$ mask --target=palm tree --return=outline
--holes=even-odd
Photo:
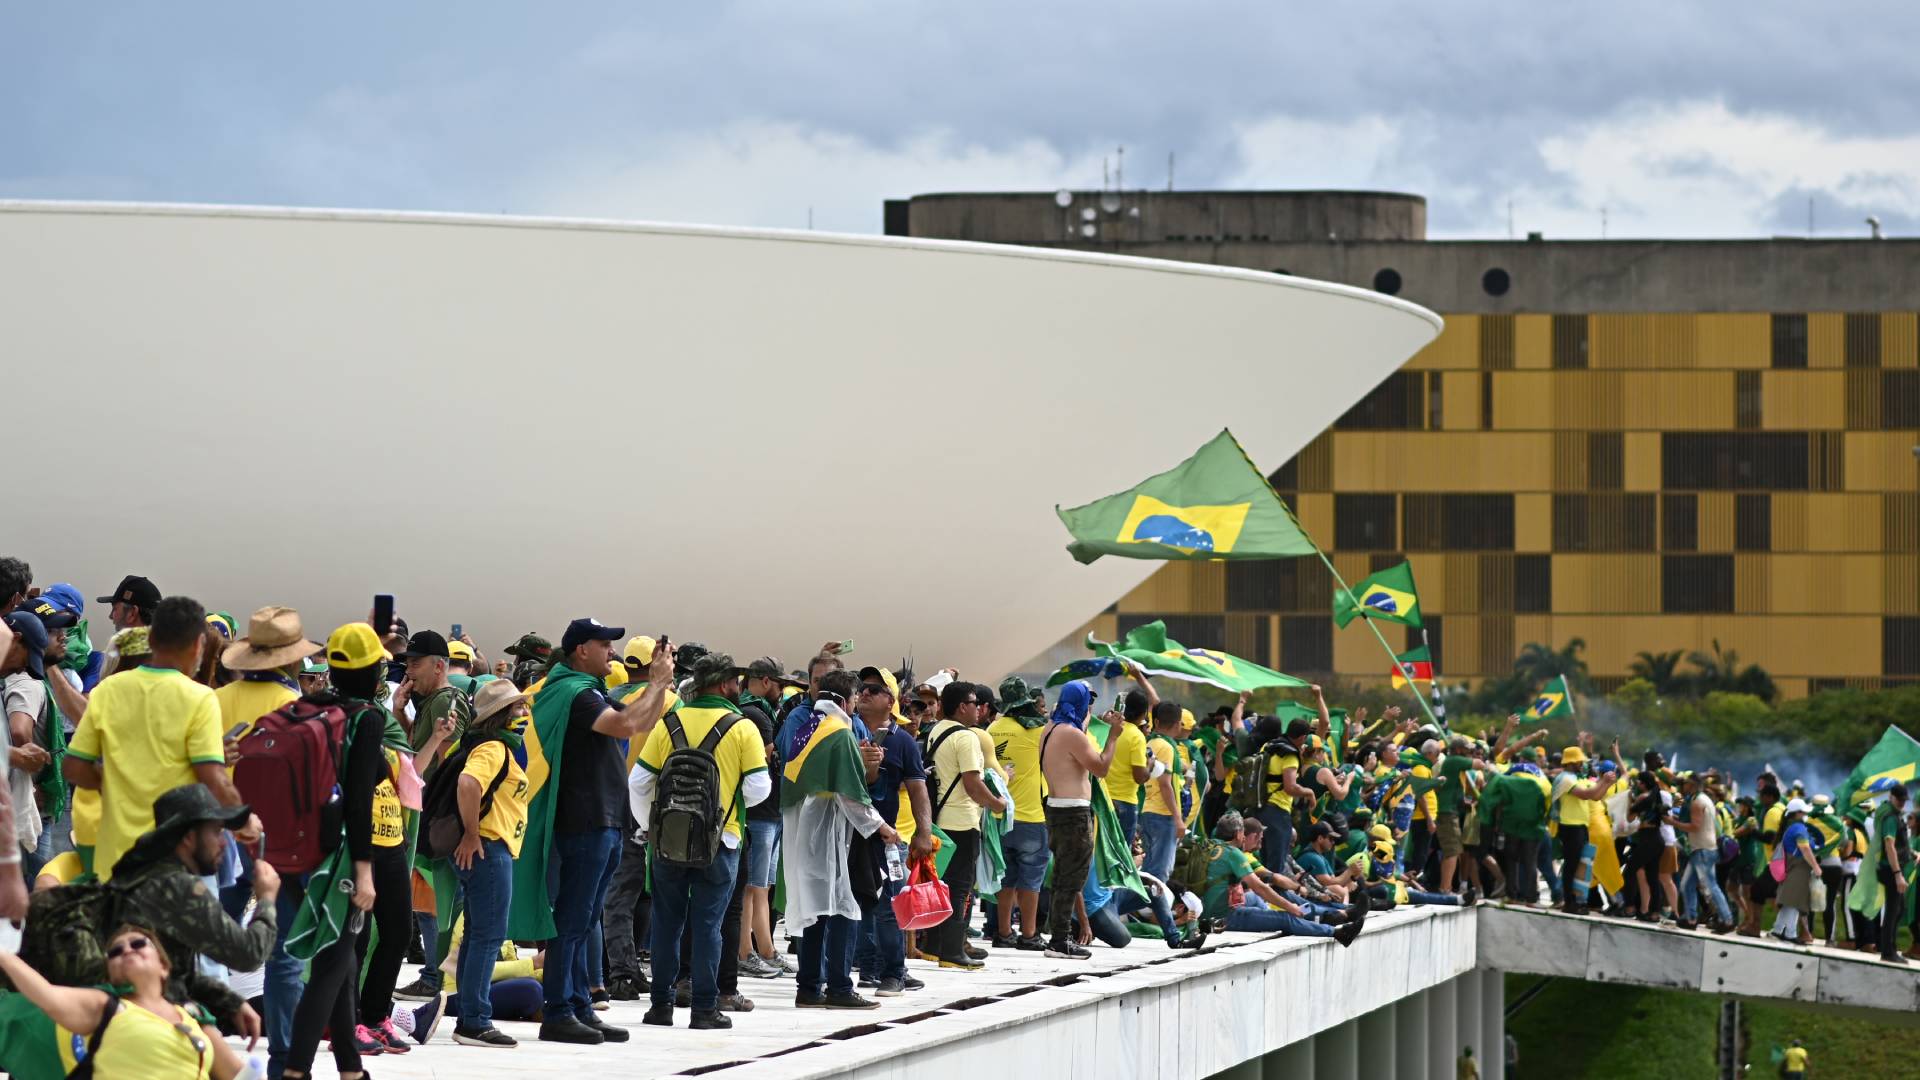
[[[1548,645],[1530,642],[1523,646],[1514,663],[1514,674],[1536,688],[1556,676],[1566,676],[1575,689],[1584,690],[1588,685],[1588,664],[1578,656],[1585,649],[1584,639],[1576,637],[1570,640],[1564,648],[1557,650]]]
[[[1719,641],[1712,639],[1712,654],[1695,651],[1689,654],[1688,659],[1698,670],[1694,680],[1701,692],[1721,691],[1750,694],[1770,703],[1777,695],[1777,689],[1769,673],[1753,663],[1741,668],[1737,651],[1723,650]]]
[[[1678,670],[1686,655],[1684,649],[1661,652],[1641,651],[1630,665],[1630,673],[1650,683],[1658,694],[1664,696],[1681,692],[1687,688],[1687,680]]]

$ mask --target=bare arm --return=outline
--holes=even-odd
[[[1312,688],[1316,698],[1316,704],[1319,715],[1315,723],[1315,732],[1324,740],[1330,737],[1331,724],[1329,709],[1325,699],[1322,687],[1315,684]]]
[[[610,706],[595,719],[592,728],[596,733],[629,739],[647,734],[664,714],[666,698],[672,678],[674,648],[670,645],[663,649],[657,649],[648,670],[648,686],[624,708]]]
[[[1314,793],[1309,789],[1299,783],[1297,779],[1298,769],[1290,767],[1283,770],[1281,777],[1281,784],[1284,790],[1296,798],[1312,798]]]
[[[77,787],[92,790],[97,790],[101,787],[102,771],[99,764],[76,756],[69,752],[63,759],[62,772],[65,779]]]
[[[45,681],[61,712],[76,725],[84,717],[89,697],[75,688],[65,677],[53,677]]]
[[[0,971],[6,975],[16,989],[58,1025],[76,1033],[91,1035],[99,1025],[106,1004],[107,994],[100,990],[53,985],[13,953],[0,953]]]
[[[1138,684],[1148,700],[1149,712],[1160,703],[1160,699],[1150,680],[1142,669],[1129,665],[1129,675]]]
[[[1181,818],[1180,804],[1174,789],[1171,773],[1164,773],[1152,781],[1157,785],[1176,827],[1176,832],[1183,830],[1184,824]]]
[[[974,802],[995,812],[1005,811],[1006,806],[1005,801],[997,797],[987,788],[978,770],[961,774],[961,782],[967,794]]]
[[[1326,766],[1322,766],[1315,776],[1326,789],[1331,798],[1337,801],[1345,799],[1353,781],[1352,774],[1345,774]]]
[[[1118,738],[1109,737],[1104,748],[1097,753],[1090,742],[1075,737],[1069,739],[1069,749],[1075,761],[1087,770],[1092,777],[1103,778],[1108,775],[1118,744]]]

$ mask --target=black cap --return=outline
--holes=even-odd
[[[130,604],[144,610],[152,609],[159,601],[162,595],[159,589],[146,577],[134,575],[124,577],[112,595],[97,598],[96,602],[110,605],[117,602]]]
[[[1331,837],[1333,833],[1329,825],[1322,820],[1311,824],[1306,830],[1303,837],[1306,842],[1310,843],[1324,837]]]
[[[751,662],[746,668],[744,674],[748,677],[757,677],[775,680],[786,685],[807,686],[804,677],[798,680],[792,675],[786,672],[776,658],[769,656],[763,656]],[[865,670],[861,675],[865,678]]]
[[[400,653],[399,659],[430,657],[451,659],[446,639],[435,630],[424,630],[412,635],[405,650]]]
[[[20,639],[25,648],[27,668],[35,678],[44,678],[44,654],[49,645],[50,638],[46,627],[38,617],[27,611],[15,611],[5,616],[5,622]]]
[[[560,647],[562,653],[569,653],[585,642],[596,640],[617,641],[627,636],[624,628],[610,627],[590,617],[571,620],[563,635]]]
[[[737,666],[731,656],[724,653],[710,652],[700,657],[694,664],[691,673],[694,691],[703,690],[744,673],[744,670]]]

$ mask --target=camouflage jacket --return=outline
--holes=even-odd
[[[121,893],[118,919],[153,931],[167,954],[171,969],[166,996],[180,1003],[197,1002],[219,1018],[230,1017],[246,1000],[219,979],[202,974],[196,959],[203,955],[238,972],[259,969],[269,956],[277,936],[276,915],[273,905],[257,905],[252,921],[244,928],[225,913],[216,894],[176,858],[170,855],[130,870],[122,863],[111,883]]]

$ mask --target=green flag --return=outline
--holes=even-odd
[[[1229,431],[1225,430],[1176,468],[1148,479],[1131,489],[1077,508],[1055,510],[1075,539],[1067,548],[1079,563],[1090,563],[1104,555],[1159,560],[1263,559],[1312,555],[1318,550]]]
[[[1303,687],[1309,685],[1306,681],[1218,651],[1185,647],[1166,636],[1164,621],[1156,620],[1130,631],[1119,643],[1099,642],[1089,634],[1085,643],[1098,657],[1124,661],[1143,670],[1146,674],[1212,685],[1234,693],[1270,687]],[[1050,678],[1047,685],[1051,688],[1084,676],[1084,661],[1066,665]]]
[[[1558,717],[1575,715],[1572,690],[1563,674],[1551,680],[1536,693],[1524,716],[1530,721],[1542,721]]]
[[[1920,744],[1897,726],[1889,725],[1880,740],[1862,759],[1836,794],[1835,805],[1842,810],[1868,801],[1873,795],[1869,790],[1874,782],[1884,778],[1906,783],[1913,781],[1920,770]]]
[[[1421,621],[1418,598],[1410,563],[1402,563],[1368,576],[1348,591],[1336,591],[1333,600],[1333,616],[1337,627],[1344,628],[1358,615],[1420,627]]]

